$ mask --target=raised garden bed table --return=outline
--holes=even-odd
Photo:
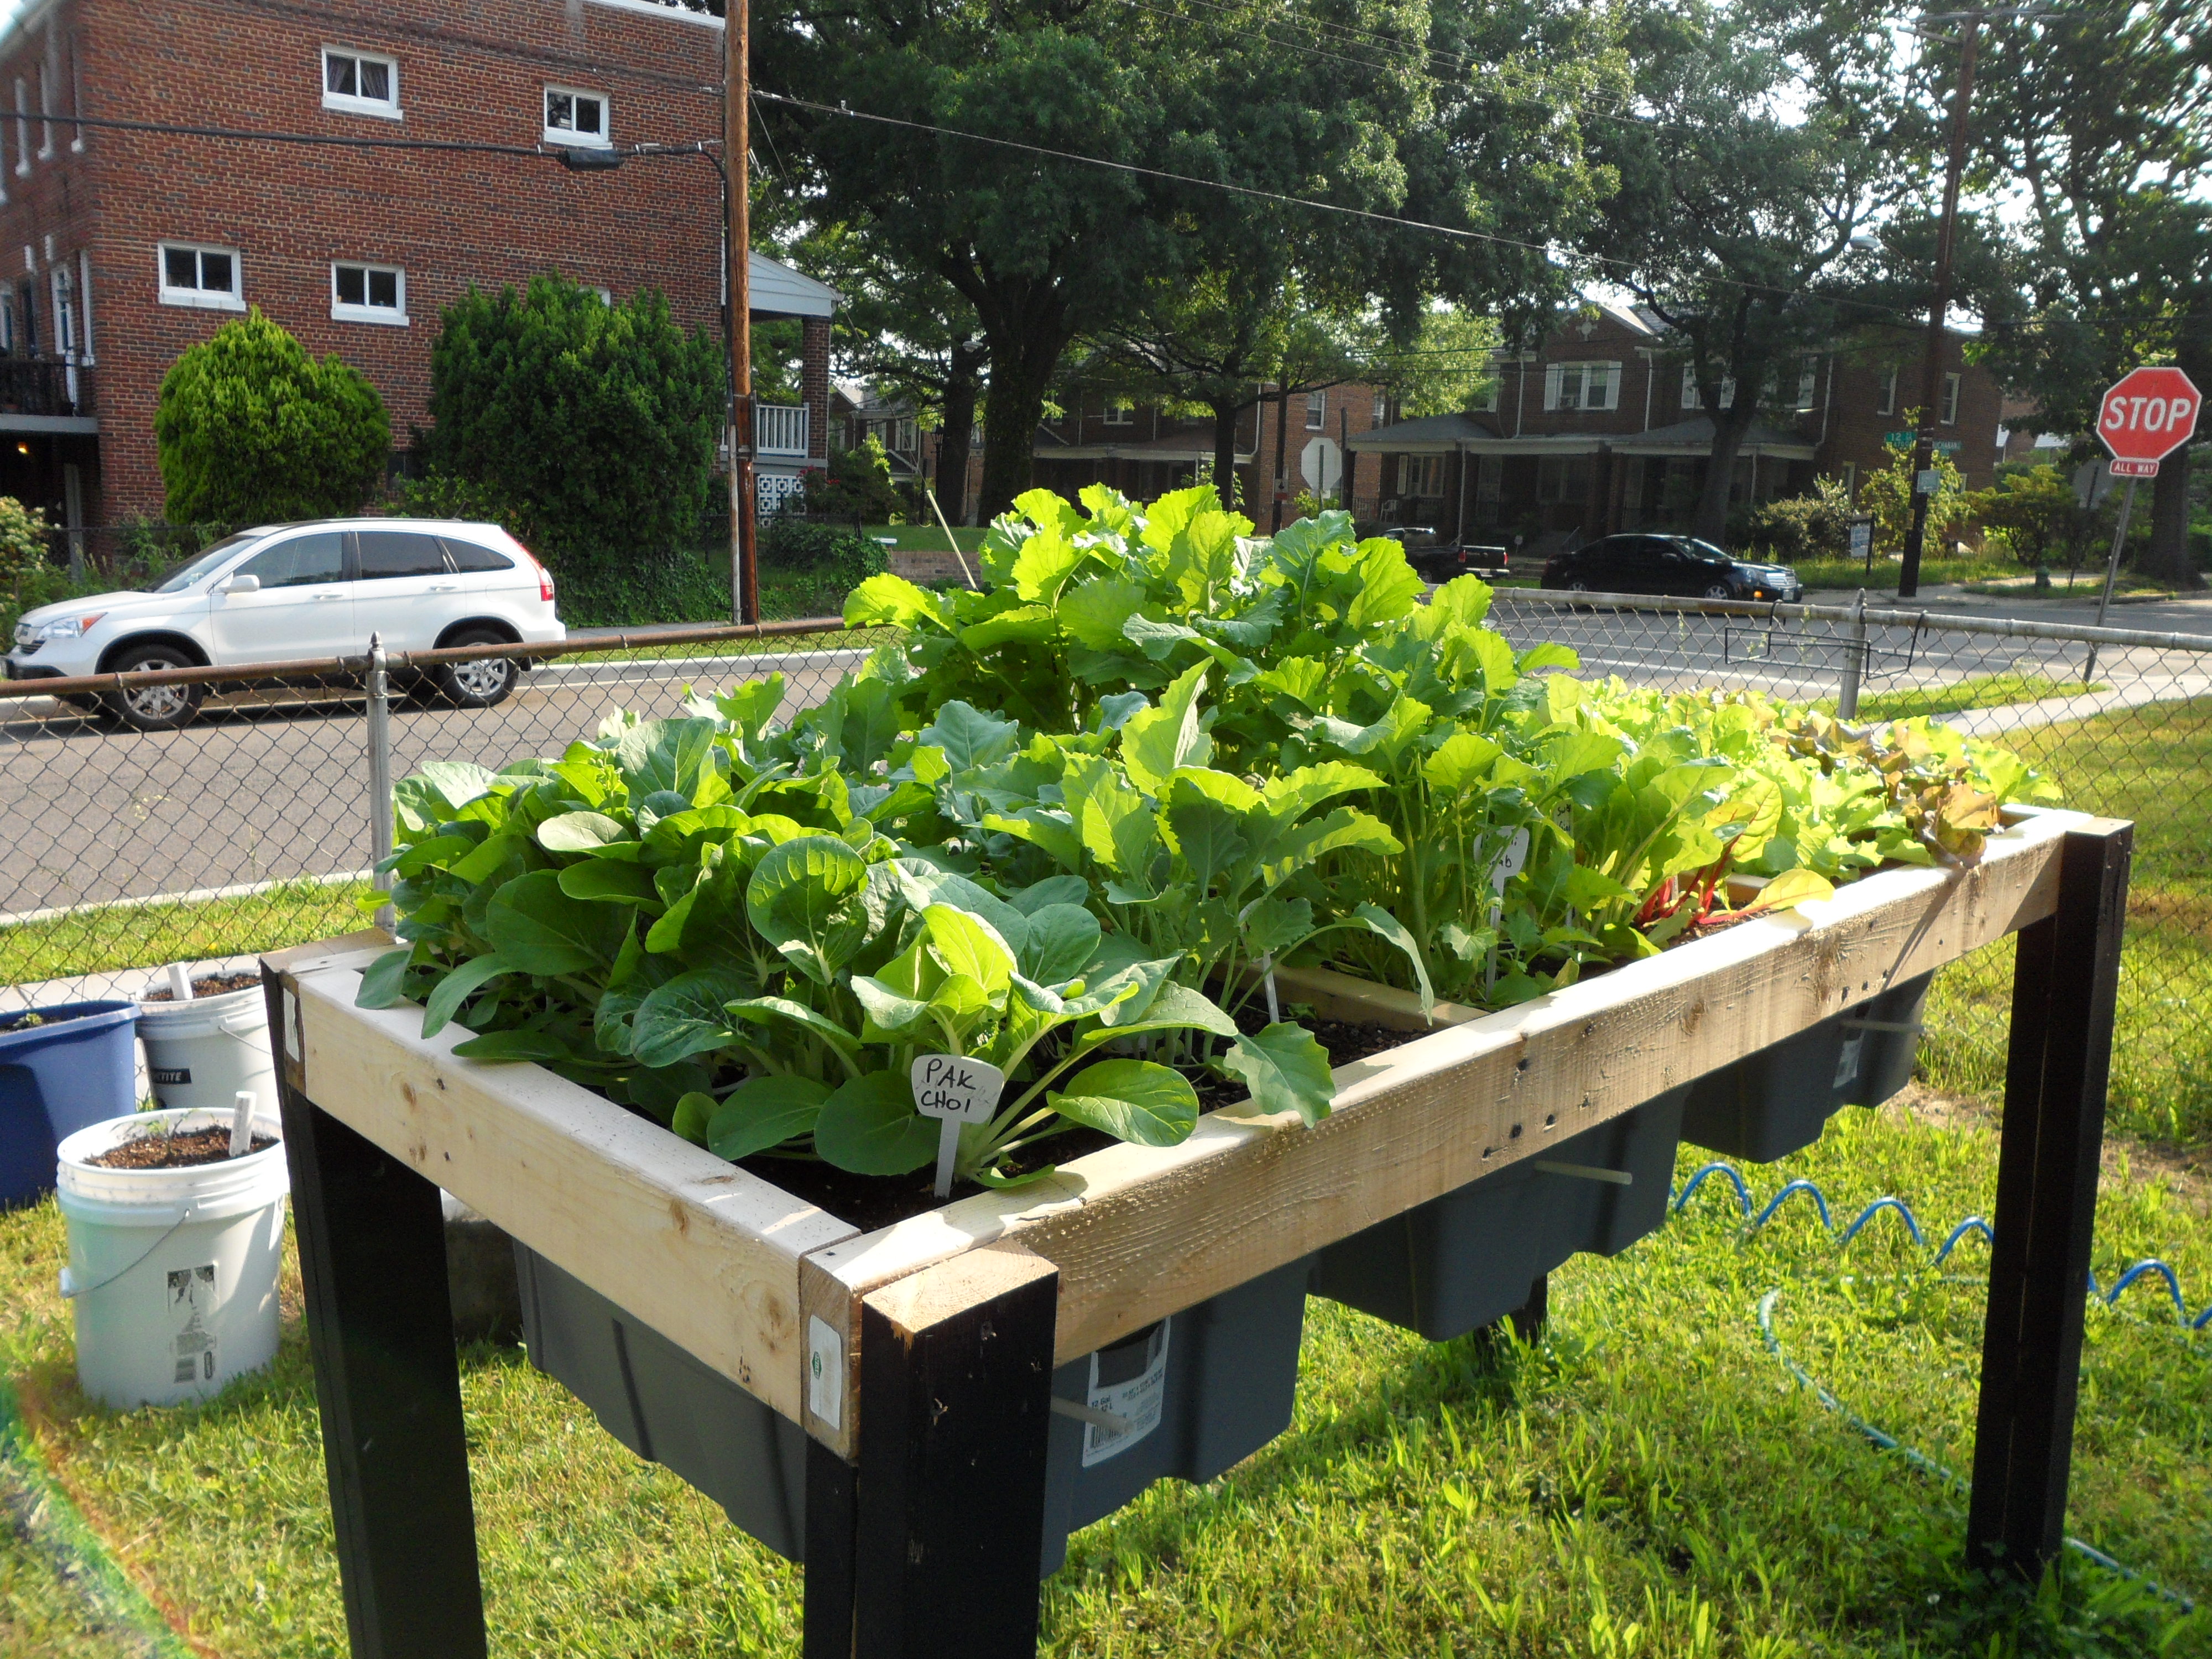
[[[2132,826],[2048,811],[2018,813],[1970,870],[1887,870],[1800,914],[1756,919],[1503,1013],[1446,1008],[1425,1031],[1401,994],[1311,974],[1292,993],[1322,1012],[1413,1026],[1404,1045],[1339,1069],[1335,1112],[1315,1128],[1225,1109],[1173,1149],[1119,1145],[1075,1160],[1044,1184],[979,1195],[868,1234],[539,1067],[457,1060],[458,1027],[424,1041],[417,1010],[356,1008],[360,971],[386,945],[381,934],[358,934],[264,958],[344,1601],[356,1659],[464,1659],[486,1651],[459,1388],[447,1302],[440,1188],[449,1190],[575,1283],[801,1431],[806,1659],[999,1658],[1034,1653],[1047,1493],[1055,1370],[1298,1264],[1652,1103],[1674,1112],[1686,1085],[1849,1013],[2006,934],[2017,935],[2014,992],[1968,1543],[1977,1557],[2036,1572],[2060,1545]]]

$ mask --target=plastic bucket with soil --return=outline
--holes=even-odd
[[[140,998],[138,1034],[145,1044],[149,1079],[161,1107],[174,1109],[204,1109],[228,1113],[239,1091],[253,1091],[258,1100],[274,1102],[276,1085],[267,1028],[265,995],[258,971],[232,975],[206,975],[192,979],[191,1000],[176,998],[174,982],[182,974],[156,981]]]
[[[129,1001],[112,1000],[59,1005],[0,1016],[0,1209],[33,1203],[53,1188],[57,1145],[78,1129],[131,1112],[137,1103],[134,1030],[138,1008]]]
[[[69,1228],[69,1264],[62,1274],[62,1293],[74,1304],[79,1379],[88,1395],[113,1410],[203,1398],[273,1358],[278,1340],[277,1279],[289,1180],[278,1122],[273,1113],[255,1115],[251,1151],[229,1158],[230,1113],[158,1111],[114,1118],[71,1133],[58,1147],[58,1202]]]

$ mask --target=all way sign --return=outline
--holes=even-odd
[[[2138,368],[2110,388],[2100,400],[2098,434],[2114,458],[2110,469],[2114,477],[2155,477],[2160,459],[2190,441],[2196,428],[2203,397],[2184,372],[2176,368]]]

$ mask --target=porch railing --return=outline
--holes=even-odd
[[[47,416],[87,416],[94,413],[94,374],[90,366],[49,357],[0,356],[0,413]]]
[[[755,437],[757,451],[763,455],[806,456],[809,452],[809,408],[805,405],[791,406],[761,404],[755,406]]]

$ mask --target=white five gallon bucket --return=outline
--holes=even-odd
[[[138,1032],[145,1048],[149,1080],[162,1107],[175,1109],[203,1109],[229,1113],[238,1091],[252,1091],[260,1101],[275,1101],[276,1085],[267,1029],[264,991],[259,986],[183,1001],[139,1001]]]
[[[162,1170],[107,1169],[86,1161],[143,1134],[229,1127],[229,1113],[160,1111],[109,1120],[71,1134],[58,1146],[58,1203],[67,1223],[70,1261],[62,1275],[62,1291],[74,1304],[79,1379],[88,1395],[112,1409],[175,1403],[213,1395],[232,1378],[265,1365],[276,1352],[279,1325],[277,1289],[288,1174],[282,1140],[256,1153],[193,1167]],[[255,1135],[280,1136],[274,1115],[256,1115]]]

